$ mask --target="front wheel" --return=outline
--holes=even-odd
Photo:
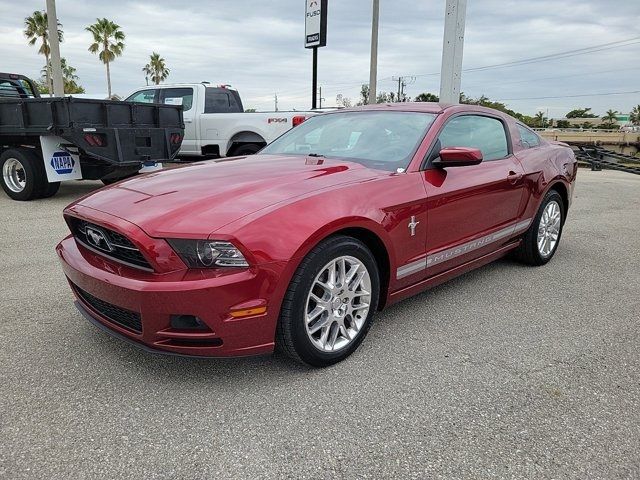
[[[351,237],[335,236],[326,240],[313,249],[301,263],[292,280],[284,299],[276,335],[277,347],[295,360],[317,367],[329,366],[346,358],[357,349],[369,330],[374,313],[377,308],[380,288],[377,264],[369,249],[361,242]]]
[[[557,249],[561,236],[564,222],[565,208],[561,195],[556,190],[550,190],[545,196],[535,217],[531,225],[523,237],[522,243],[515,253],[517,258],[524,263],[536,266],[545,264],[550,261]]]

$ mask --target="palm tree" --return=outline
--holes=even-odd
[[[112,96],[110,73],[110,63],[114,61],[116,57],[121,55],[125,46],[124,44],[125,34],[120,30],[120,26],[105,18],[100,19],[98,18],[95,23],[85,28],[93,35],[93,41],[88,50],[92,53],[98,53],[100,61],[104,63],[106,67],[108,92],[108,98]]]
[[[603,121],[607,124],[613,124],[617,123],[617,116],[618,112],[613,110],[609,109],[602,118]]]
[[[159,53],[153,52],[150,58],[150,62],[142,69],[147,73],[146,67],[150,67],[150,78],[153,83],[157,85],[163,81],[169,76],[170,70],[166,66],[164,58],[160,57]]]
[[[153,73],[151,65],[148,62],[142,69],[142,70],[145,75],[145,79],[147,87],[149,84],[149,79]]]
[[[633,125],[640,125],[640,105],[638,105],[632,109],[630,116],[630,120]]]
[[[538,111],[540,112],[537,112],[534,118],[535,118],[536,123],[539,127],[544,128],[545,126],[546,119],[545,115],[543,111]]]
[[[39,54],[44,54],[47,66],[51,63],[49,59],[50,53],[48,23],[47,13],[43,11],[34,11],[32,15],[25,18],[24,23],[25,28],[24,33],[25,37],[27,37],[29,45],[33,45],[40,39],[42,43],[38,51]],[[46,75],[46,81],[50,95],[53,89],[49,70],[47,68]],[[63,32],[61,28],[58,28],[57,31],[59,41],[63,42]],[[58,21],[58,27],[62,27],[62,26]]]
[[[76,69],[67,63],[66,59],[63,57],[61,60],[61,66],[63,78],[64,90],[64,94],[75,93],[84,93],[84,89],[76,83],[79,78],[76,74]],[[51,61],[47,67],[42,68],[41,75],[47,77],[47,75],[51,75]],[[51,91],[47,88],[47,92]]]

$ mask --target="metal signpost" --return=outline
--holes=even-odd
[[[50,54],[52,85],[47,86],[53,90],[50,94],[56,97],[64,97],[64,86],[61,65],[57,24],[57,18],[55,4],[55,0],[47,0],[46,3],[48,23]],[[45,68],[49,68],[48,64]]]
[[[313,49],[312,95],[312,109],[315,109],[317,105],[317,48],[326,46],[327,20],[327,8],[328,0],[305,0],[305,48],[309,48]]]

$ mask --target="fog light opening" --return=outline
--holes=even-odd
[[[181,330],[188,330],[211,331],[207,326],[202,320],[195,316],[191,315],[171,315],[171,328]]]

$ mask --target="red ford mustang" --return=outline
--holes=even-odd
[[[57,246],[57,252],[83,316],[102,329],[151,351],[202,356],[231,356],[269,353],[276,347],[297,360],[316,366],[328,366],[349,356],[363,340],[377,310],[512,252],[525,263],[539,266],[549,261],[557,248],[570,203],[577,169],[573,153],[566,145],[546,141],[513,118],[493,110],[475,106],[402,103],[339,111],[314,117],[279,138],[255,156],[201,162],[124,181],[84,197],[63,212],[72,233]]]

